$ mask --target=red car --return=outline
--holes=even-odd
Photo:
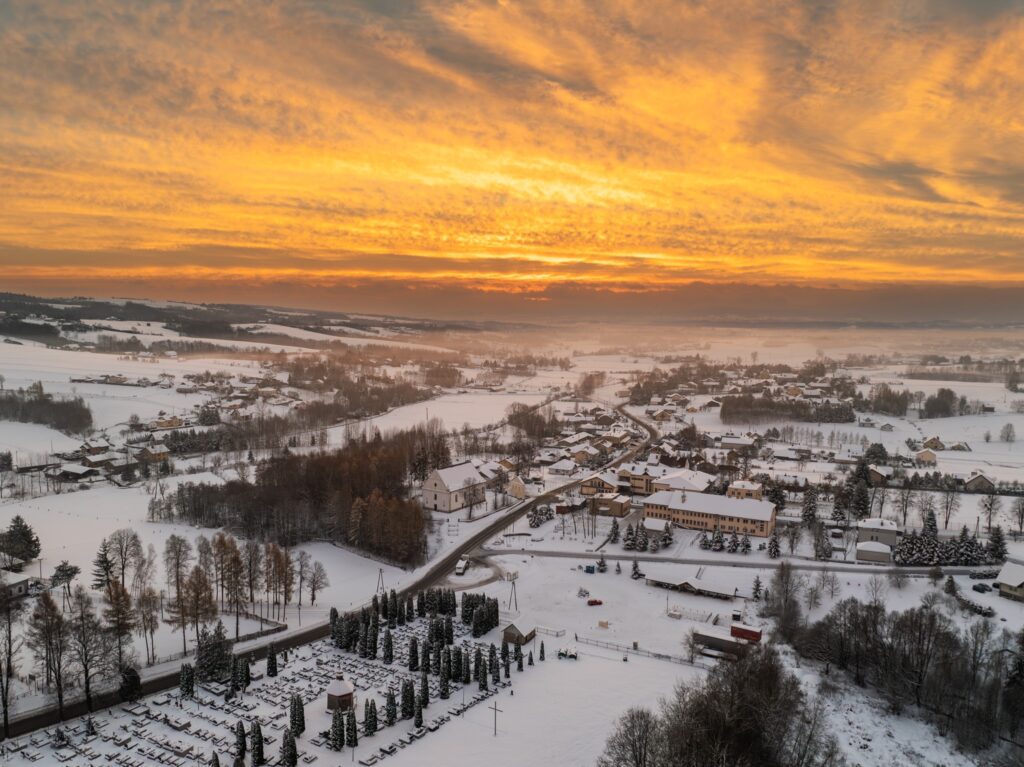
[[[589,607],[590,606],[599,606],[603,604],[602,600],[598,599],[589,599],[587,603]]]

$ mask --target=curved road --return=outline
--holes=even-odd
[[[433,586],[446,578],[463,555],[478,549],[494,535],[525,515],[538,503],[552,500],[561,493],[579,486],[584,479],[577,479],[541,495],[528,499],[455,547],[427,568],[419,579],[396,591],[399,598]],[[264,643],[245,651],[257,659],[265,657],[268,645],[272,642],[280,649],[288,649],[322,639],[329,635],[329,621],[322,621],[281,637],[273,635]],[[20,717],[15,714],[10,720],[10,735],[15,736],[58,723],[62,720],[54,706],[46,709],[29,712]],[[625,404],[615,408],[620,414],[645,430],[648,435],[624,454],[604,465],[601,469],[613,468],[638,456],[658,434],[655,429],[625,411]],[[176,669],[144,678],[142,684],[143,696],[178,687],[180,671]],[[123,703],[116,689],[94,694],[93,711],[97,711]],[[63,720],[89,713],[83,700],[76,700],[65,705]]]

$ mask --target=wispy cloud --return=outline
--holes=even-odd
[[[22,285],[55,285],[71,276],[98,289],[121,280],[207,279],[231,286],[280,282],[458,285],[471,290],[541,291],[558,284],[650,292],[695,281],[765,284],[1024,283],[1024,0],[924,0],[902,3],[567,1],[431,0],[420,2],[140,3],[10,1],[0,9],[0,262]]]

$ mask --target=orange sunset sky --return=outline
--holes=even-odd
[[[916,310],[961,294],[972,308],[989,306],[988,292],[1011,316],[1024,284],[1024,0],[892,0],[876,2],[630,2],[403,0],[149,2],[5,0],[0,15],[0,289],[55,295],[132,295],[196,300],[255,301],[437,315],[574,311],[600,303],[607,311],[672,310],[699,294],[741,303],[751,295],[793,297],[796,314],[838,305],[852,316],[904,296],[923,296]]]

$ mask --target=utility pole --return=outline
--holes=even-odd
[[[503,713],[503,710],[499,709],[495,700],[491,708],[494,712],[494,735],[496,738],[497,732],[497,717],[498,713]]]

